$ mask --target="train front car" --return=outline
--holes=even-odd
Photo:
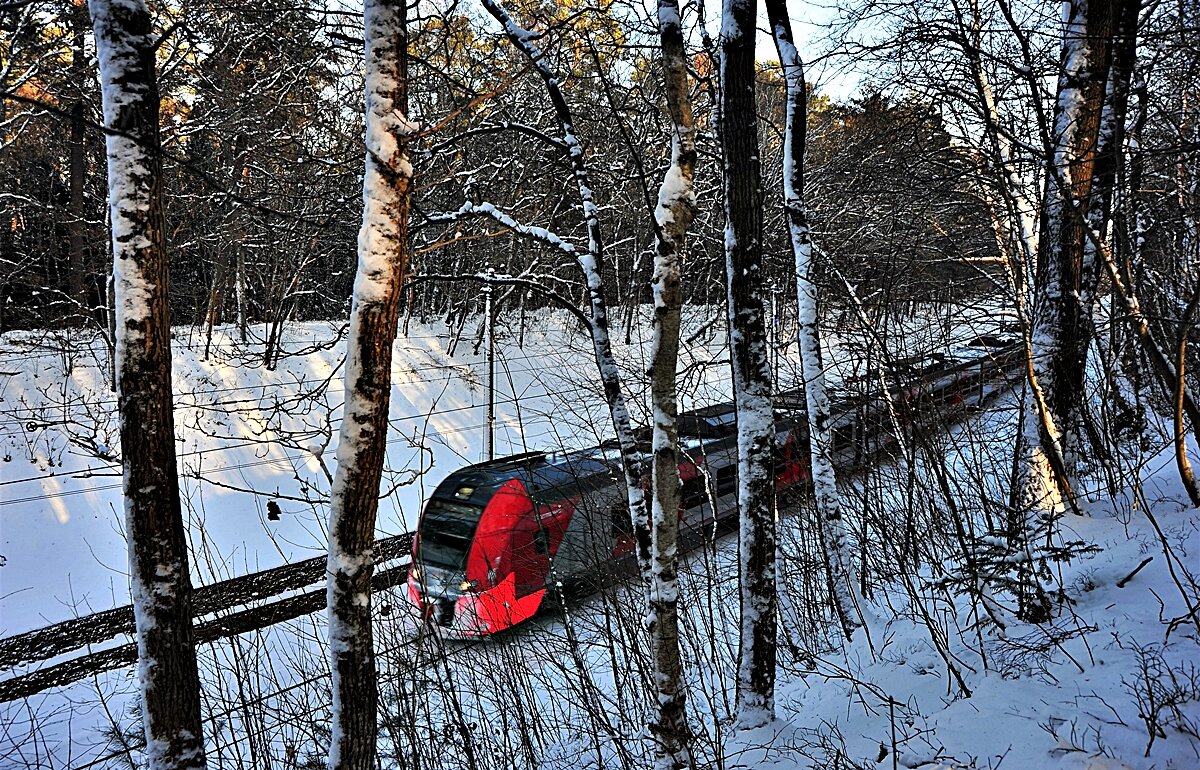
[[[612,463],[601,448],[565,453],[530,453],[467,467],[448,476],[428,500],[419,522],[408,581],[409,597],[435,624],[458,636],[481,636],[501,631],[536,614],[553,582],[576,574],[611,557],[613,546],[615,510],[623,510]]]

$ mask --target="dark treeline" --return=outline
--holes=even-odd
[[[357,18],[278,1],[244,7],[200,2],[157,8],[166,204],[171,261],[172,323],[238,325],[253,338],[270,343],[286,320],[344,318],[353,276],[356,231],[361,214],[361,99]],[[411,38],[412,114],[424,130],[412,147],[416,179],[413,226],[415,273],[526,272],[575,283],[573,269],[557,251],[481,220],[447,219],[466,202],[491,203],[523,224],[547,229],[569,240],[586,238],[564,149],[543,96],[509,47],[466,7],[416,19]],[[980,188],[988,183],[973,152],[953,138],[933,101],[893,90],[841,103],[821,95],[811,96],[808,177],[813,228],[841,275],[827,278],[840,287],[843,277],[877,302],[947,300],[983,289],[997,251]],[[109,301],[103,149],[94,53],[78,38],[87,27],[86,10],[66,0],[0,12],[11,53],[1,74],[5,91],[0,176],[7,180],[0,204],[0,329],[79,325],[105,328]],[[537,17],[547,30],[542,44],[559,72],[590,162],[608,241],[607,277],[614,305],[648,301],[654,238],[651,215],[670,146],[652,24],[629,8],[565,3]],[[697,209],[684,288],[686,302],[721,302],[723,280],[720,164],[712,117],[714,54],[698,42],[690,53],[698,129]],[[759,69],[759,105],[766,205],[766,263],[781,291],[794,280],[778,183],[783,123],[783,83],[776,66]],[[410,311],[432,315],[474,310],[475,291],[427,281],[406,297]],[[529,309],[546,303],[534,294],[511,291],[503,301]]]

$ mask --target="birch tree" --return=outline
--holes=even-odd
[[[741,609],[740,648],[737,680],[737,723],[742,728],[758,727],[773,720],[777,641],[776,540],[773,445],[772,378],[768,353],[762,285],[763,213],[755,96],[755,34],[756,0],[724,0],[720,41],[720,94],[719,115],[724,175],[725,245],[729,336],[738,440],[738,475],[740,595]]]
[[[126,522],[129,543],[131,592],[139,656],[138,671],[148,764],[151,770],[179,770],[205,767],[200,709],[200,692],[192,626],[192,584],[178,489],[173,412],[167,252],[164,225],[158,91],[155,68],[156,41],[146,7],[141,0],[90,0],[102,90],[114,266],[116,333],[116,360]]]
[[[686,718],[686,693],[683,686],[679,644],[678,613],[679,588],[677,570],[680,497],[677,420],[677,370],[682,296],[680,263],[686,254],[686,236],[696,208],[693,184],[697,154],[681,19],[677,0],[658,0],[658,23],[667,106],[672,126],[671,163],[661,185],[655,215],[657,245],[653,280],[654,330],[651,354],[651,389],[653,412],[651,539],[652,572],[649,589],[650,623],[654,654],[658,709],[657,722],[651,727],[656,737],[656,767],[677,769],[691,766],[690,739]]]
[[[561,143],[566,150],[580,199],[588,240],[586,249],[580,250],[548,230],[520,226],[514,219],[489,204],[479,205],[467,204],[457,213],[488,216],[504,226],[551,245],[576,258],[585,279],[589,307],[588,326],[593,345],[593,351],[615,435],[618,441],[630,515],[637,542],[637,555],[642,575],[648,578],[650,571],[650,536],[645,499],[641,484],[643,462],[638,451],[617,365],[613,355],[602,270],[605,256],[605,242],[583,147],[575,132],[573,117],[557,76],[536,43],[539,35],[517,24],[498,0],[483,0],[484,7],[501,24],[510,43],[525,56],[543,82],[561,132]]]
[[[796,266],[798,321],[797,331],[806,399],[813,484],[819,525],[826,552],[827,565],[836,611],[848,639],[862,624],[861,612],[855,596],[857,581],[848,543],[848,534],[842,518],[832,453],[832,433],[830,425],[830,409],[820,345],[816,286],[813,279],[813,244],[805,207],[803,166],[807,123],[806,87],[803,63],[795,46],[790,21],[784,0],[765,0],[768,17],[783,72],[786,90],[785,127],[782,176],[785,212]]]
[[[401,287],[408,264],[408,220],[412,173],[406,146],[416,127],[407,120],[406,0],[367,0],[364,6],[366,159],[363,186],[363,219],[358,242],[358,266],[353,294],[345,378],[345,404],[337,451],[337,468],[331,494],[327,600],[332,679],[333,726],[328,761],[330,770],[374,770],[376,762],[377,712],[378,697],[371,617],[371,583],[374,567],[372,548],[386,441],[391,384],[392,346],[396,333]]]

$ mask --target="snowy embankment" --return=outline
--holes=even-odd
[[[285,355],[274,372],[259,366],[261,345],[235,343],[232,329],[219,330],[207,360],[200,330],[175,329],[173,372],[182,494],[193,550],[193,581],[201,585],[325,553],[326,502],[343,390],[344,339],[328,324],[295,324],[284,332]],[[0,339],[0,507],[5,565],[0,572],[0,637],[127,603],[127,562],[122,528],[116,395],[107,386],[107,353],[99,339],[82,340],[51,332],[20,332]],[[424,494],[456,467],[483,459],[487,366],[471,321],[456,344],[444,323],[411,323],[395,344],[389,449],[379,527],[380,537],[410,530]],[[517,328],[499,330],[496,376],[497,455],[540,449],[584,446],[610,437],[609,423],[598,385],[591,346],[571,319],[557,314],[532,318],[519,346]],[[682,410],[729,398],[729,371],[719,326],[684,348],[680,359]],[[643,395],[648,341],[635,338],[633,346],[617,346],[627,380]],[[793,342],[777,360],[780,387],[796,387],[798,362]],[[828,357],[848,378],[856,375],[862,358],[851,347]],[[937,344],[935,331],[897,340],[916,349]],[[689,326],[695,331],[712,314],[693,310]],[[635,422],[644,423],[643,400],[633,399]],[[280,520],[271,520],[268,501],[280,506]],[[777,330],[785,341],[790,329]]]
[[[274,372],[257,365],[257,345],[239,345],[221,332],[207,360],[198,333],[176,329],[174,368],[177,438],[185,512],[193,551],[193,581],[204,584],[324,553],[327,499],[341,405],[344,346],[334,326],[296,324],[285,333],[284,348],[298,353],[284,358]],[[50,334],[9,334],[0,345],[0,507],[6,564],[0,572],[0,637],[128,602],[125,542],[122,531],[116,397],[107,386],[104,348],[97,339],[85,345]],[[380,514],[379,536],[407,532],[415,521],[424,492],[456,467],[483,459],[487,367],[469,324],[455,347],[444,324],[414,324],[396,343],[388,456]],[[505,339],[497,358],[497,450],[499,454],[598,442],[595,426],[605,426],[603,401],[596,395],[590,347],[574,329],[550,323],[525,335],[523,348]],[[719,389],[726,370],[718,365],[702,375]],[[702,351],[690,364],[712,358]],[[269,502],[280,508],[274,521]]]
[[[1187,770],[1200,766],[1200,619],[1188,618],[1187,601],[1197,606],[1196,555],[1200,550],[1200,517],[1177,482],[1167,450],[1147,458],[1142,485],[1124,495],[1093,494],[1083,516],[1067,515],[1058,539],[1094,543],[1098,552],[1052,568],[1065,593],[1052,624],[1026,625],[996,606],[1002,630],[967,596],[935,587],[957,558],[951,551],[907,570],[873,562],[868,572],[890,574],[894,582],[870,592],[871,634],[858,633],[850,644],[839,636],[812,559],[817,545],[806,504],[790,506],[781,523],[781,633],[777,721],[764,729],[731,734],[737,631],[736,543],[728,536],[688,555],[682,568],[681,626],[690,709],[701,766],[732,768],[879,768],[1065,770]],[[498,767],[521,743],[500,730],[497,709],[514,707],[504,693],[519,692],[563,725],[596,725],[590,729],[543,729],[552,736],[538,741],[544,767],[622,767],[641,745],[629,739],[645,736],[645,663],[639,647],[640,596],[626,585],[551,618],[542,618],[501,644],[474,648],[466,659],[451,657],[440,677],[457,688],[453,698],[427,685],[422,699],[438,691],[438,708],[487,729],[472,737]],[[938,458],[919,461],[912,474],[927,479],[931,466],[944,461],[964,488],[1004,473],[1015,433],[1016,404],[1010,399],[949,431],[937,444]],[[883,560],[874,543],[910,525],[935,527],[937,514],[906,493],[904,462],[857,476],[846,486],[847,505],[870,562]],[[420,651],[407,650],[387,656],[389,671],[398,676],[419,669]],[[589,697],[607,713],[603,720],[591,719]],[[397,712],[415,697],[399,688]]]
[[[845,491],[847,514],[878,587],[869,595],[878,622],[846,646],[826,615],[806,506],[793,507],[783,525],[781,576],[785,593],[778,723],[740,737],[728,733],[736,643],[736,548],[728,537],[690,554],[682,570],[686,674],[698,755],[707,765],[727,767],[1128,768],[1200,768],[1196,625],[1180,618],[1200,544],[1200,519],[1174,481],[1170,454],[1150,455],[1128,497],[1095,494],[1086,517],[1066,517],[1067,538],[1091,541],[1102,550],[1061,569],[1068,602],[1051,627],[1028,626],[1002,615],[1004,631],[982,623],[968,599],[932,585],[958,554],[922,552],[924,533],[948,528],[944,500],[929,492],[935,460],[950,470],[960,518],[983,516],[973,498],[1002,499],[1015,428],[1012,410],[1000,409],[951,429],[910,466],[898,462],[856,479]],[[648,686],[638,592],[627,585],[532,623],[493,642],[464,646],[429,638],[414,644],[401,590],[379,598],[377,621],[384,725],[381,753],[389,767],[398,755],[430,767],[533,767],[641,767]],[[208,361],[200,360],[204,340],[177,329],[175,383],[184,500],[199,585],[323,553],[325,504],[341,392],[341,345],[328,325],[297,325],[285,336],[288,355],[272,373],[257,365],[256,349],[221,337]],[[106,388],[101,354],[54,352],[54,337],[10,334],[0,352],[0,430],[7,462],[0,464],[0,513],[7,564],[0,571],[0,636],[127,602],[125,545],[120,530],[115,401]],[[328,698],[320,615],[199,648],[212,767],[295,767],[319,756],[327,740]],[[386,497],[380,506],[380,536],[404,532],[413,524],[423,493],[456,467],[482,459],[486,367],[469,325],[455,348],[444,324],[414,325],[397,341]],[[607,415],[597,388],[590,344],[567,319],[542,316],[531,322],[522,348],[508,331],[497,346],[497,452],[584,445],[606,437]],[[138,735],[128,671],[119,671],[1,708],[0,767],[77,767],[114,753],[101,767],[122,766],[125,745],[136,759]],[[691,343],[680,365],[684,409],[728,398],[728,366],[719,331]],[[995,315],[983,311],[977,323],[915,324],[888,339],[897,358],[995,329]],[[862,371],[862,335],[829,335],[836,381]],[[644,385],[644,344],[618,349],[631,382]],[[795,382],[795,344],[778,359],[780,388]],[[915,557],[876,546],[911,530]],[[1144,512],[1155,513],[1162,539]],[[1153,560],[1118,587],[1149,556]]]
[[[1100,552],[1053,568],[1065,595],[1055,620],[1044,626],[1029,625],[1003,615],[1004,630],[984,621],[963,596],[952,601],[925,586],[916,587],[925,607],[917,607],[901,585],[873,596],[873,609],[884,623],[873,628],[870,641],[858,634],[853,643],[815,655],[780,687],[781,725],[736,739],[747,751],[736,763],[754,768],[777,756],[787,768],[796,764],[785,747],[800,746],[807,758],[844,759],[863,767],[942,768],[1058,768],[1183,770],[1200,766],[1200,619],[1187,613],[1198,606],[1197,556],[1200,552],[1200,512],[1191,507],[1175,472],[1169,450],[1147,464],[1143,487],[1114,498],[1098,494],[1084,508],[1085,516],[1066,515],[1060,538],[1095,544]]]

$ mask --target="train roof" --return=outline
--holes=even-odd
[[[433,497],[453,500],[483,506],[503,484],[517,477],[535,493],[543,490],[577,487],[601,476],[608,477],[616,470],[616,456],[603,445],[582,450],[523,453],[471,465],[453,472],[436,488]]]
[[[736,428],[736,409],[733,402],[722,402],[715,404],[679,413],[677,419],[678,433],[683,436],[691,436],[701,438],[714,438],[730,435]]]

